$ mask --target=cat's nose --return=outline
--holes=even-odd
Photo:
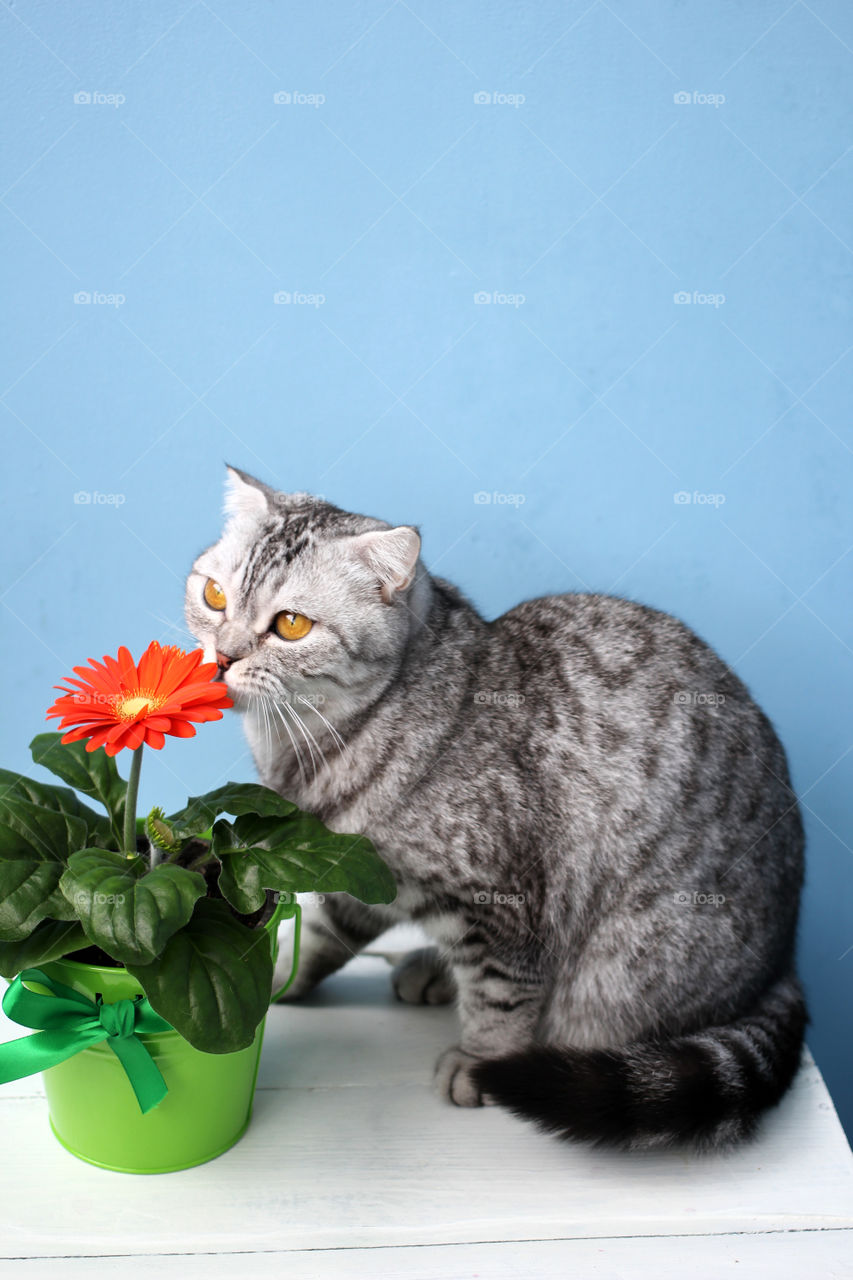
[[[216,650],[216,660],[220,668],[224,671],[228,669],[234,660],[234,658],[225,654],[218,650]]]

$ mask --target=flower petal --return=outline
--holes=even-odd
[[[127,730],[123,744],[125,746],[134,749],[142,745],[145,739],[145,725],[134,721]]]
[[[195,728],[186,720],[182,719],[178,720],[172,720],[169,735],[181,738],[187,738],[195,736],[196,732]]]
[[[90,726],[83,726],[70,730],[61,737],[61,743],[69,743],[89,736],[94,732]]]
[[[163,654],[158,642],[154,641],[143,654],[138,665],[139,677],[139,683],[142,688],[157,688],[162,676],[164,663]]]
[[[169,717],[163,715],[159,708],[157,714],[146,716],[145,722],[147,728],[156,732],[166,732],[170,723]]]

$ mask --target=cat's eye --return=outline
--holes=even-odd
[[[219,583],[212,579],[208,578],[203,591],[203,597],[207,605],[212,609],[216,611],[223,611],[226,606],[226,597],[222,588]]]
[[[273,621],[273,628],[278,636],[286,640],[299,640],[308,634],[314,625],[313,621],[304,615],[287,611],[277,613]]]

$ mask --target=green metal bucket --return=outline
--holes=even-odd
[[[250,1121],[265,1022],[260,1023],[252,1045],[235,1053],[209,1054],[192,1047],[176,1030],[139,1036],[164,1078],[169,1092],[157,1106],[143,1115],[121,1062],[105,1042],[91,1046],[42,1073],[53,1132],[60,1143],[76,1157],[102,1168],[126,1173],[164,1173],[185,1169],[209,1161],[232,1147],[245,1132]],[[47,975],[94,1000],[99,991],[107,1004],[144,993],[141,985],[124,969],[61,959],[40,966]],[[279,912],[267,924],[275,957],[277,948],[276,929]],[[299,937],[295,941],[294,973]]]

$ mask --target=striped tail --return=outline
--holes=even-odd
[[[499,1104],[563,1138],[624,1149],[643,1150],[686,1144],[703,1151],[729,1147],[752,1136],[763,1112],[779,1102],[797,1073],[808,1016],[800,984],[792,974],[771,986],[748,1014],[730,1023],[667,1039],[634,1042],[619,1048],[595,1050],[536,1046],[511,1056],[479,1064],[474,1073],[481,1090]]]

